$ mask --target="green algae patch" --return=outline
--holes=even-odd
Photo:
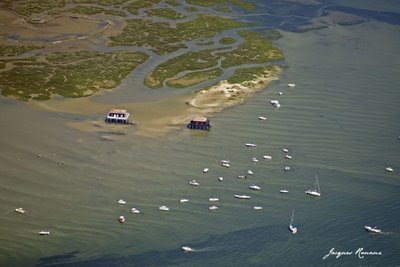
[[[281,50],[273,45],[272,42],[263,38],[261,33],[255,32],[249,30],[241,31],[241,32],[238,34],[246,40],[236,49],[228,52],[221,52],[217,54],[224,58],[221,65],[224,68],[228,68],[234,66],[245,64],[254,64],[267,63],[272,61],[281,60],[283,59],[283,54]]]
[[[150,16],[154,16],[168,19],[175,20],[186,18],[186,16],[185,16],[179,12],[174,10],[175,9],[167,8],[155,8],[157,9],[152,9],[144,11]]]
[[[197,52],[189,52],[169,60],[159,65],[151,72],[146,76],[144,84],[151,88],[158,88],[162,87],[165,80],[169,79],[174,77],[181,72],[189,70],[199,70],[208,68],[212,68],[218,64],[218,56],[211,54],[212,50],[204,50]]]
[[[66,2],[65,0],[49,0],[45,1],[35,0],[26,0],[24,1],[20,1],[16,3],[15,7],[15,11],[22,15],[29,16],[33,14],[40,13],[57,8],[61,8],[65,6]]]
[[[176,88],[183,88],[191,86],[202,82],[205,81],[216,78],[222,75],[224,71],[220,68],[214,68],[212,69],[202,71],[192,72],[191,72],[181,77],[169,80],[166,83],[168,86]]]
[[[81,51],[79,52],[57,52],[45,56],[43,62],[29,62],[25,63],[21,61],[13,63],[13,68],[6,71],[0,72],[0,83],[3,95],[13,97],[20,100],[48,100],[51,96],[56,94],[64,97],[71,98],[89,96],[103,88],[110,89],[115,87],[132,71],[140,64],[147,60],[148,56],[142,52],[122,51],[111,53],[104,53],[89,51]]]
[[[215,36],[215,35],[228,29],[236,28],[245,26],[245,24],[237,22],[232,19],[205,14],[202,14],[193,20],[187,22],[177,23],[175,28],[164,22],[157,22],[147,19],[136,19],[128,20],[126,26],[121,34],[110,38],[111,42],[110,43],[111,46],[122,45],[136,45],[142,47],[149,48],[154,52],[161,55],[175,51],[181,48],[186,48],[186,45],[181,42],[210,38]]]
[[[219,42],[220,44],[224,45],[228,45],[232,44],[236,42],[236,39],[235,39],[231,37],[224,37],[220,39]]]
[[[5,45],[0,45],[0,56],[3,57],[8,57],[17,56],[33,50],[41,49],[44,47],[42,46],[29,45],[23,46]]]
[[[139,14],[139,10],[142,9],[146,8],[150,8],[155,4],[161,3],[159,2],[162,0],[147,0],[145,1],[141,0],[138,0],[131,2],[124,8],[132,14],[137,15]]]

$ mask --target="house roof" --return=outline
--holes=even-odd
[[[203,117],[199,117],[201,116],[197,117],[195,117],[191,120],[193,121],[200,122],[207,122],[207,118]]]
[[[111,109],[109,113],[125,114],[127,113],[127,110],[123,109]]]

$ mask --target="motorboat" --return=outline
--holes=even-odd
[[[253,171],[249,170],[248,169],[246,173],[248,174],[246,175],[253,175],[254,174]]]
[[[278,100],[271,100],[270,103],[277,108],[279,108],[281,106]]]
[[[231,166],[229,163],[221,163],[221,166],[228,168]]]
[[[278,96],[279,94],[280,96],[284,94],[282,92],[278,92]]]
[[[136,214],[140,214],[140,211],[136,208],[132,208],[131,211],[131,213]]]
[[[289,192],[289,191],[285,189],[281,189],[279,192],[283,194],[288,194]]]
[[[187,246],[183,246],[182,249],[183,251],[188,252],[193,252],[194,251],[191,247]]]
[[[253,143],[245,143],[245,146],[248,147],[256,147],[257,145]]]
[[[180,203],[185,203],[189,202],[189,199],[180,199]]]
[[[260,206],[254,206],[253,209],[256,210],[261,210],[264,208]]]
[[[161,211],[169,211],[170,209],[166,206],[162,205],[164,206],[160,206],[158,209]]]
[[[263,155],[263,158],[266,159],[270,160],[273,158],[271,156],[267,155]]]
[[[207,173],[209,170],[209,168],[204,168],[203,171],[203,173]]]
[[[388,166],[385,170],[388,172],[393,172],[394,171],[393,168],[389,167]]]
[[[248,195],[243,195],[235,194],[234,197],[240,199],[249,199],[252,197]]]
[[[267,120],[267,118],[263,116],[259,116],[258,119],[261,120]]]
[[[247,178],[245,175],[238,175],[238,178],[244,179]]]
[[[120,223],[124,223],[125,221],[125,217],[123,216],[119,216],[118,220]]]
[[[288,87],[295,87],[296,86],[295,83],[288,83]]]
[[[219,200],[219,198],[211,197],[213,198],[209,198],[209,201],[212,202],[218,202]]]
[[[229,160],[221,160],[221,164],[226,163],[226,164],[230,164],[232,162]]]
[[[290,169],[290,167],[289,166],[285,166],[284,169],[285,171],[289,171]]]
[[[315,185],[314,189],[310,189],[304,192],[306,193],[306,194],[311,196],[320,197],[321,195],[320,187],[319,184],[317,175],[315,175],[316,179]]]
[[[293,234],[296,234],[297,233],[297,229],[294,225],[293,227],[294,217],[294,209],[292,212],[291,222],[290,220],[289,229]]]
[[[200,185],[196,180],[192,180],[188,183],[191,185],[195,186],[199,186]]]
[[[364,226],[364,227],[367,232],[378,233],[382,233],[382,230],[377,228],[375,225],[374,227],[368,226]]]
[[[257,158],[254,157],[253,156],[252,161],[256,163],[259,162]]]
[[[44,230],[40,231],[37,233],[40,235],[50,235],[50,231],[42,231]]]
[[[250,185],[249,188],[253,190],[256,190],[257,191],[261,189],[262,188],[256,185]]]
[[[118,204],[125,205],[127,202],[124,200],[123,199],[119,199],[117,202]]]
[[[288,159],[292,159],[292,156],[288,155],[285,155],[285,158]]]
[[[286,148],[284,148],[281,150],[285,153],[288,153],[290,151]]]
[[[223,181],[224,178],[222,177],[218,177],[219,182],[220,181]]]
[[[25,210],[21,207],[19,208],[14,209],[14,211],[21,214],[25,214],[26,212],[26,210]]]
[[[216,210],[219,208],[216,206],[211,206],[210,205],[209,210]]]

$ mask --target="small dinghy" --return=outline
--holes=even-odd
[[[368,226],[364,226],[364,227],[367,232],[378,233],[382,233],[382,230],[377,228],[375,225],[374,227]]]
[[[289,171],[290,169],[290,167],[289,166],[285,166],[284,169],[285,171]]]
[[[248,174],[246,175],[253,175],[254,174],[253,171],[249,170],[248,169],[246,173]]]
[[[193,252],[194,251],[191,247],[187,246],[183,246],[182,249],[184,252]]]
[[[388,166],[385,170],[388,172],[393,172],[394,171],[393,168],[389,167]]]
[[[180,199],[180,203],[185,203],[189,202],[189,199]]]
[[[219,198],[216,198],[212,197],[214,198],[209,198],[209,201],[212,202],[218,202],[219,200]]]
[[[238,178],[242,179],[246,179],[247,177],[244,175],[238,175]]]
[[[250,185],[249,188],[253,190],[256,190],[257,191],[261,189],[262,188],[256,185]]]
[[[286,148],[284,148],[281,150],[285,153],[288,153],[290,151]]]
[[[160,206],[158,209],[161,211],[169,211],[170,209],[166,206],[162,205],[164,206]]]
[[[140,211],[136,208],[132,208],[131,211],[131,213],[136,214],[140,214]]]
[[[253,209],[256,210],[261,210],[264,209],[260,206],[254,206]]]
[[[216,206],[211,206],[210,205],[209,210],[216,210],[219,208]]]
[[[249,199],[252,197],[248,195],[243,195],[235,194],[234,197],[240,199]]]
[[[203,173],[207,173],[209,170],[209,168],[204,168],[203,171]]]
[[[200,185],[196,180],[192,180],[188,183],[191,185],[195,186],[199,186]]]
[[[288,87],[295,87],[296,86],[295,83],[288,83]]]
[[[263,116],[259,116],[258,119],[261,120],[267,120],[267,118]]]
[[[124,205],[126,204],[126,201],[122,199],[120,199],[116,202],[119,204]]]
[[[118,220],[120,223],[124,223],[125,221],[125,217],[123,216],[119,216]]]
[[[267,155],[263,155],[263,158],[266,159],[270,160],[273,158],[271,156]]]
[[[21,214],[25,214],[26,212],[26,210],[25,210],[21,207],[19,208],[14,209],[14,211]]]
[[[218,177],[218,179],[220,182],[223,181],[224,178],[222,177]]]
[[[254,157],[253,156],[252,161],[256,163],[259,162],[257,158]]]
[[[40,235],[50,235],[50,231],[42,231],[44,230],[40,231],[37,233]]]
[[[288,194],[289,192],[289,191],[285,189],[281,189],[279,192],[283,194]]]
[[[230,167],[230,164],[228,163],[221,163],[221,166],[228,168]]]
[[[292,159],[292,156],[288,155],[285,155],[285,158],[288,159]]]
[[[281,107],[281,106],[278,100],[271,100],[270,102],[273,106],[277,108]]]
[[[253,143],[245,143],[245,146],[248,147],[256,147],[257,145]]]
[[[284,94],[282,92],[278,92],[278,96],[279,94],[280,96]]]

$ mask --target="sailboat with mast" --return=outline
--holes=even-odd
[[[305,194],[312,196],[319,197],[321,196],[321,192],[319,183],[317,175],[315,175],[316,181],[314,189],[310,189],[306,191],[305,190]]]
[[[289,230],[293,233],[291,234],[296,234],[297,232],[297,227],[293,226],[294,218],[294,209],[292,212],[291,222],[290,220]]]

